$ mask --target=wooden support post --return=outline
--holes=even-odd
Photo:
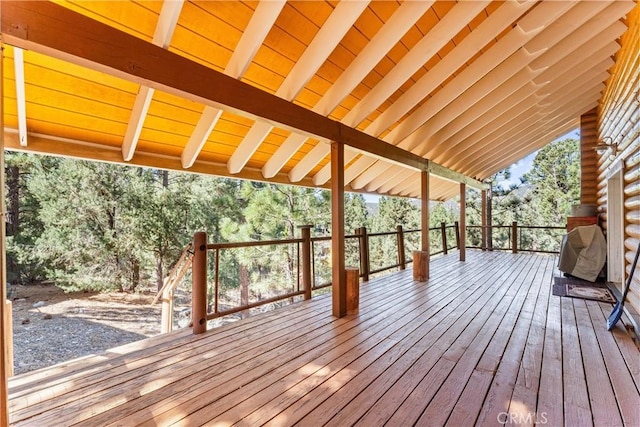
[[[421,174],[421,250],[429,253],[430,248],[429,227],[429,188],[430,174],[426,171],[422,171]]]
[[[166,289],[162,291],[161,304],[161,333],[167,333],[172,331],[173,325],[173,309],[174,305],[173,296],[173,289]]]
[[[369,261],[369,248],[368,233],[366,227],[361,227],[355,230],[355,232],[359,237],[359,247],[360,271],[362,272],[362,276],[364,283],[369,281],[370,268]]]
[[[481,193],[481,247],[482,251],[486,251],[487,247],[487,190],[482,190]]]
[[[425,251],[413,251],[413,280],[421,282],[426,282],[429,278],[429,259],[430,261],[429,253]]]
[[[300,226],[301,231],[302,245],[301,253],[302,263],[302,281],[304,292],[304,299],[309,300],[312,296],[312,279],[311,274],[312,267],[311,252],[311,225]]]
[[[6,363],[7,376],[11,378],[14,374],[14,366],[13,343],[13,324],[12,307],[12,303],[10,300],[6,300],[5,309],[4,316],[5,314],[6,338],[7,348],[6,359],[5,363]]]
[[[404,236],[403,229],[402,225],[398,225],[396,229],[397,235],[398,262],[400,270],[406,269],[406,260],[405,253]]]
[[[442,244],[443,253],[445,256],[448,252],[447,243],[446,228],[446,224],[442,221],[440,227],[441,228],[441,232]]]
[[[511,236],[512,238],[512,253],[518,253],[518,225],[517,221],[513,221],[512,224]]]
[[[421,173],[421,251],[413,251],[413,279],[419,281],[427,281],[429,278],[430,250],[429,227],[429,172],[423,170]]]
[[[196,334],[204,333],[207,329],[207,236],[206,232],[198,232],[194,234],[193,245],[193,249],[194,253],[192,267],[192,307],[193,333]]]
[[[6,223],[4,217],[0,223],[0,354],[4,360],[8,360],[10,352],[9,347],[11,343],[9,336],[10,327],[7,323],[7,317],[6,313],[7,307],[4,302],[7,300],[6,279]],[[5,144],[4,121],[5,113],[4,102],[0,102],[0,212],[6,212],[5,190],[5,180],[4,173],[5,167],[4,154]],[[8,403],[8,379],[9,375],[7,363],[0,362],[0,426],[9,426]],[[0,82],[4,81],[4,74],[3,67],[4,61],[0,61]],[[0,38],[0,52],[5,52],[4,49],[4,38]],[[0,84],[0,100],[4,100],[4,96],[3,85]],[[0,57],[0,59],[4,59],[4,53]]]
[[[344,317],[347,313],[347,301],[345,259],[344,203],[344,145],[339,142],[331,142],[331,206],[332,252],[332,311],[334,316],[339,317]]]
[[[347,314],[357,314],[359,310],[359,290],[360,282],[359,275],[360,273],[358,267],[346,267],[345,273],[346,275],[346,289],[347,293],[346,298],[346,310]]]
[[[459,245],[460,261],[466,261],[466,183],[460,183],[460,209],[459,232]]]

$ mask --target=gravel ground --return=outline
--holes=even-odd
[[[160,304],[150,305],[155,295],[151,289],[140,294],[112,293],[66,293],[52,285],[43,285],[21,286],[11,285],[10,289],[13,306],[14,374],[18,374],[49,366],[72,359],[101,352],[114,347],[156,335],[160,332]]]
[[[155,289],[148,289],[140,293],[91,293],[87,292],[65,293],[54,285],[32,285],[28,286],[10,285],[8,289],[13,305],[13,327],[14,373],[16,375],[85,356],[100,353],[112,348],[159,334],[160,330],[161,304],[151,305],[155,295]],[[184,291],[177,289],[174,306],[174,329],[187,326],[190,318],[190,295]],[[287,300],[251,309],[249,313],[231,315],[209,321],[208,327],[212,328],[288,304]],[[231,308],[228,304],[220,303],[220,310]]]

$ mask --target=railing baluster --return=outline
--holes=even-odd
[[[362,277],[365,282],[369,281],[370,268],[369,261],[369,253],[368,236],[366,227],[361,227],[355,230],[355,234],[359,235],[358,242],[359,253],[360,263],[360,268]]]
[[[442,249],[443,254],[446,255],[448,252],[447,243],[446,228],[446,224],[443,222],[441,222],[440,229],[441,229]]]
[[[194,234],[194,241],[193,248],[194,252],[192,268],[192,308],[193,330],[193,334],[200,334],[206,332],[207,326],[207,234],[204,232],[198,232]]]
[[[459,250],[461,246],[459,245],[461,244],[460,239],[460,230],[459,223],[460,222],[456,221],[454,223],[456,242],[456,246],[458,250]]]
[[[215,251],[215,272],[214,295],[214,313],[218,313],[219,309],[219,265],[220,253],[220,249],[217,248]]]
[[[402,225],[398,225],[396,228],[397,238],[398,262],[400,270],[406,269],[406,261],[404,245],[404,234]]]
[[[312,270],[312,260],[311,235],[310,233],[311,225],[306,225],[299,227],[301,228],[302,246],[302,279],[305,299],[311,299],[312,295],[312,282],[311,278]]]
[[[517,236],[518,230],[518,224],[515,220],[512,224],[511,236],[512,240],[512,253],[516,254],[517,252],[518,254],[518,234]]]

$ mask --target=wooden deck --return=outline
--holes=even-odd
[[[586,426],[640,425],[640,359],[638,350],[621,325],[612,333],[606,331],[605,320],[612,305],[551,295],[551,279],[556,259],[550,256],[469,251],[466,263],[457,262],[457,253],[432,260],[432,279],[427,283],[412,282],[410,270],[371,281],[361,287],[360,314],[340,319],[331,317],[330,297],[321,297],[231,324],[195,337],[187,330],[149,339],[94,356],[15,377],[10,382],[11,422],[17,425],[49,426],[80,425],[247,425],[358,426],[521,425]]]

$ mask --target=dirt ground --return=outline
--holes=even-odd
[[[155,295],[152,289],[139,293],[65,293],[54,285],[35,285],[25,286],[11,285],[10,289],[13,308],[14,370],[16,375],[79,357],[101,352],[107,349],[155,335],[160,332],[160,304],[150,305]]]

